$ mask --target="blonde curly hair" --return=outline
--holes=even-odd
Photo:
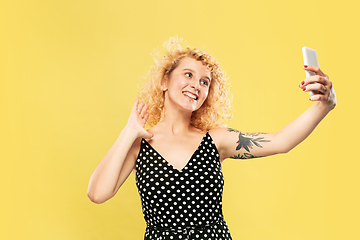
[[[172,72],[179,64],[180,60],[186,57],[190,57],[202,62],[210,71],[211,77],[211,82],[207,98],[199,109],[193,112],[191,118],[191,124],[195,127],[202,130],[207,130],[219,127],[226,127],[225,122],[229,120],[232,116],[231,111],[231,104],[232,96],[229,91],[229,86],[230,84],[227,78],[220,68],[219,65],[211,55],[204,51],[188,48],[190,47],[183,48],[180,43],[183,40],[173,36],[170,40],[165,42],[164,46],[167,50],[165,55],[160,54],[159,50],[155,51],[153,55],[155,62],[148,73],[142,78],[144,82],[143,86],[138,95],[139,100],[149,105],[148,111],[150,116],[146,124],[150,127],[153,127],[160,121],[164,107],[164,93],[161,84],[162,79],[166,76],[170,76]]]

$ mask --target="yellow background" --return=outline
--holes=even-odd
[[[65,239],[69,240],[106,239],[143,239],[145,224],[133,175],[130,176],[114,198],[101,205],[94,204],[86,196],[88,181],[91,173],[113,143],[125,125],[137,91],[137,79],[147,72],[153,61],[150,55],[154,48],[159,47],[171,36],[183,37],[191,46],[208,51],[216,58],[231,80],[235,115],[229,126],[244,131],[274,132],[279,130],[311,106],[308,94],[302,92],[297,86],[305,77],[301,48],[307,46],[318,51],[320,67],[332,78],[338,98],[338,106],[326,118],[306,141],[287,154],[252,160],[226,160],[222,166],[225,177],[224,214],[234,240],[299,240],[360,239],[359,229],[359,135],[358,92],[360,88],[358,69],[360,52],[359,43],[359,2],[354,0],[333,1],[321,0],[291,1],[287,0],[221,1],[204,0],[178,1],[87,1],[61,0],[55,1],[16,0],[0,2],[0,36],[1,176],[1,239]]]

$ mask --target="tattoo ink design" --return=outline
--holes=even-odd
[[[240,132],[239,135],[239,140],[235,143],[238,143],[238,145],[236,148],[236,150],[240,150],[242,148],[246,150],[248,152],[250,152],[250,148],[252,149],[254,145],[261,148],[263,147],[258,143],[261,142],[270,142],[270,140],[265,140],[264,137],[255,138],[251,138],[257,136],[261,133],[256,134],[258,135],[250,134],[247,135],[251,137],[245,137],[245,135]]]
[[[227,131],[230,132],[241,132],[237,130],[235,130],[237,129],[228,128]]]
[[[239,139],[236,143],[238,144],[235,150],[239,150],[243,149],[247,151],[249,153],[245,153],[232,156],[231,158],[236,159],[246,159],[255,158],[259,157],[252,154],[250,154],[250,149],[252,149],[254,145],[258,147],[262,148],[261,142],[270,142],[270,140],[263,139],[265,138],[263,137],[257,137],[261,134],[266,134],[261,132],[255,133],[245,133],[245,134],[239,131],[234,129],[228,128],[229,133],[230,132],[234,132],[239,133]]]
[[[236,159],[246,159],[257,158],[257,156],[255,156],[249,153],[244,153],[243,155],[237,154],[239,155],[235,155],[229,158]]]

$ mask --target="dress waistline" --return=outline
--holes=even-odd
[[[147,228],[154,230],[157,230],[167,232],[176,232],[184,234],[188,235],[186,236],[188,237],[196,231],[202,231],[212,227],[216,225],[222,221],[222,218],[219,218],[219,219],[215,221],[205,225],[201,226],[188,226],[180,228],[166,228],[148,225],[147,224]]]

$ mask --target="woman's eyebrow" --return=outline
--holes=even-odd
[[[211,79],[209,77],[205,76],[206,77],[202,77],[208,80],[210,83],[211,81]]]

